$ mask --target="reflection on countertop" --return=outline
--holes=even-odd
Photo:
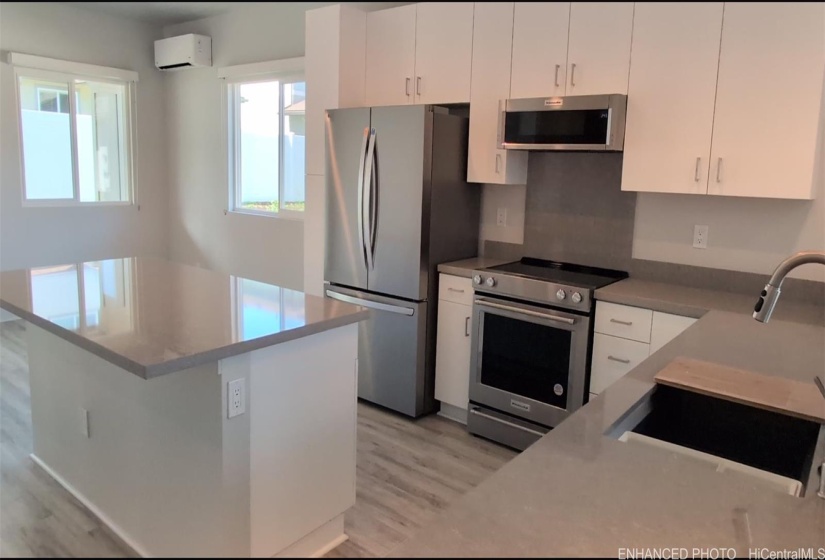
[[[369,313],[360,307],[249,279],[150,257],[132,257],[0,272],[0,307],[5,309],[139,376],[148,378],[317,333],[365,319]]]

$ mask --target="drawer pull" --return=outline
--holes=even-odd
[[[628,359],[624,359],[615,357],[611,355],[608,355],[607,358],[609,360],[622,363],[625,364],[629,364],[630,360]]]
[[[624,321],[613,318],[612,319],[611,317],[610,322],[619,324],[627,326],[631,326],[633,324],[632,321]]]
[[[447,287],[448,291],[456,292],[460,293],[464,293],[466,291],[463,289],[458,289],[450,287]]]

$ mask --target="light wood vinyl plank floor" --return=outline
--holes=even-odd
[[[463,426],[434,415],[414,421],[370,405],[358,403],[358,431],[356,505],[345,514],[345,527],[350,539],[326,556],[332,558],[384,556],[512,458],[515,452],[469,435]],[[134,555],[92,514],[30,459],[32,443],[28,374],[24,321],[0,323],[0,557],[124,557]]]

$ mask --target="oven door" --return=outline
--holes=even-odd
[[[583,405],[587,359],[587,340],[591,319],[587,316],[475,294],[473,309],[473,326],[471,366],[470,400],[552,428]]]

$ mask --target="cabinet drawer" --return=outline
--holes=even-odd
[[[601,333],[646,343],[650,342],[652,315],[651,310],[599,301],[596,307],[595,325],[594,329],[596,333]]]
[[[474,292],[472,285],[471,279],[445,274],[439,274],[439,300],[445,300],[464,305],[471,306]]]
[[[598,394],[635,367],[649,356],[649,348],[648,344],[597,333],[594,336],[591,371],[590,392]]]

